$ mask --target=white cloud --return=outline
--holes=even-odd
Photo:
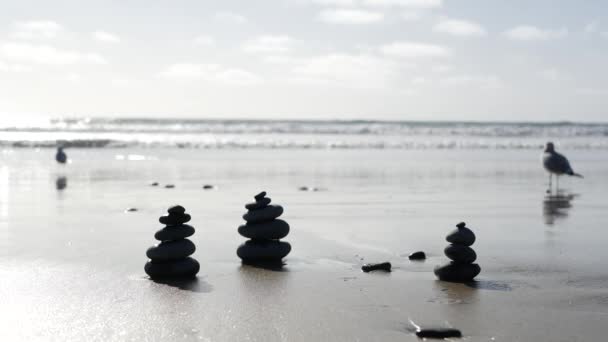
[[[481,36],[486,35],[485,29],[480,25],[474,22],[465,20],[457,19],[442,18],[434,27],[433,30],[436,32],[444,33],[457,36]]]
[[[599,28],[599,23],[595,21],[588,23],[584,28],[584,32],[588,34],[592,34],[597,32]]]
[[[323,21],[328,23],[341,24],[366,24],[378,22],[384,20],[384,14],[380,12],[371,11],[359,9],[329,9],[320,11],[319,18]]]
[[[420,20],[423,16],[422,12],[418,11],[405,11],[407,12],[403,12],[400,17],[405,21],[411,22]]]
[[[94,32],[93,33],[93,38],[98,41],[108,43],[118,43],[122,40],[117,36],[108,32],[107,32],[99,30]]]
[[[554,68],[550,68],[542,70],[539,73],[540,76],[546,80],[551,81],[557,81],[562,80],[565,76],[563,73],[558,70]]]
[[[251,53],[284,53],[289,51],[292,40],[289,36],[285,35],[267,35],[265,36],[261,36],[247,42],[243,46],[243,51]]]
[[[82,79],[81,75],[77,73],[75,73],[71,72],[73,73],[68,73],[67,77],[66,75],[66,80],[69,82],[75,83],[79,83]]]
[[[447,86],[477,86],[484,89],[493,89],[498,88],[502,86],[502,82],[500,78],[494,75],[488,76],[464,75],[458,75],[446,77],[440,80],[440,84]]]
[[[312,3],[321,5],[330,6],[350,6],[355,5],[355,1],[353,0],[311,0]]]
[[[301,61],[293,70],[295,81],[309,83],[331,84],[357,88],[374,88],[386,86],[389,81],[393,78],[398,70],[399,65],[389,60],[384,59],[369,55],[329,54],[315,57]]]
[[[225,22],[229,23],[238,24],[242,24],[247,22],[247,18],[244,16],[237,13],[229,12],[219,12],[215,14],[215,19]]]
[[[567,35],[569,31],[565,28],[557,29],[543,29],[533,26],[521,25],[508,30],[504,33],[506,37],[512,40],[525,41],[534,41],[556,39],[561,38]]]
[[[250,72],[244,70],[232,68],[226,68],[216,64],[177,63],[170,66],[160,73],[160,76],[165,78],[189,80],[202,80],[227,84],[238,85],[250,85],[259,83],[262,81],[260,77]]]
[[[385,45],[380,48],[380,51],[386,55],[398,57],[411,58],[439,58],[451,56],[451,50],[443,46],[425,43],[413,42],[396,42],[391,44]]]
[[[8,63],[1,60],[0,61],[0,72],[9,72],[13,73],[30,72],[33,70],[32,67],[25,65]]]
[[[11,37],[17,39],[50,39],[55,38],[65,29],[61,25],[54,21],[46,20],[33,20],[31,21],[27,21],[19,22],[15,23],[14,27],[14,31],[10,35]]]
[[[25,43],[19,43],[7,42],[0,45],[0,54],[6,58],[26,63],[52,65],[90,64],[107,64],[107,62],[101,55],[94,53],[88,53],[71,50],[60,49],[47,45],[41,45]]]
[[[448,65],[436,65],[430,68],[433,73],[444,73],[448,72],[452,70],[452,67]]]
[[[198,45],[209,46],[215,45],[215,40],[212,36],[206,35],[199,35],[193,40],[194,44]]]
[[[442,0],[363,0],[363,4],[368,6],[395,7],[404,7],[413,8],[428,9],[441,8],[443,3]]]

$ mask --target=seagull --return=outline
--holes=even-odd
[[[67,156],[63,150],[63,147],[58,147],[57,152],[55,158],[58,163],[65,164],[67,160]]]
[[[561,154],[555,151],[554,144],[551,142],[547,142],[544,152],[542,156],[543,167],[549,172],[549,188],[547,192],[551,192],[552,180],[553,173],[556,175],[556,191],[560,190],[559,189],[559,176],[564,174],[577,177],[583,178],[583,176],[579,174],[574,172],[567,158]]]

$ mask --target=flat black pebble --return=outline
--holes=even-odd
[[[422,260],[426,259],[426,256],[424,252],[423,251],[419,251],[413,253],[408,256],[409,260]]]
[[[175,185],[171,184],[167,184],[166,186],[165,184],[165,188],[171,189],[169,188],[175,188]]]
[[[170,214],[173,214],[182,215],[185,213],[185,209],[183,206],[179,205],[176,205],[171,207],[166,211]]]
[[[263,191],[258,194],[254,196],[254,198],[257,202],[258,201],[265,197],[268,194],[264,191]]]
[[[158,182],[154,182],[149,185],[151,186],[157,186],[160,184]]]
[[[205,184],[207,185],[203,185],[203,189],[207,190],[212,189],[216,188],[214,187],[216,186]]]
[[[128,208],[124,211],[127,212],[135,212],[139,210],[136,208]]]
[[[442,339],[455,337],[458,338],[462,337],[462,333],[458,329],[448,328],[430,328],[428,329],[418,329],[416,332],[416,336],[420,338],[429,338]]]
[[[370,264],[364,264],[361,269],[363,271],[367,273],[368,272],[377,270],[381,270],[389,272],[391,271],[391,266],[390,262],[382,262],[384,263]]]

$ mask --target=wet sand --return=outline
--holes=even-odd
[[[68,150],[72,163],[63,167],[55,164],[48,149],[3,151],[0,173],[0,294],[5,299],[0,314],[4,327],[0,332],[2,340],[117,340],[290,341],[330,340],[343,341],[417,341],[408,321],[460,328],[468,341],[576,341],[603,340],[604,323],[608,317],[608,270],[605,266],[608,236],[607,192],[608,152],[565,151],[576,169],[587,178],[562,180],[563,194],[549,198],[545,193],[547,179],[535,151],[427,151],[141,150]],[[294,247],[281,271],[242,266],[235,254],[236,247],[246,239],[236,233],[246,203],[260,190],[267,190],[275,202],[285,207],[284,219],[292,225],[287,240]],[[201,267],[197,282],[165,284],[150,281],[143,271],[146,248],[154,244],[153,233],[161,227],[157,218],[173,203],[185,205],[198,232],[192,237]],[[466,221],[478,236],[474,247],[483,270],[476,283],[464,285],[437,281],[431,270],[448,259],[443,255],[444,237],[458,221]],[[393,273],[362,273],[359,268],[364,262],[390,261],[394,267]],[[410,263],[406,255],[417,250],[427,251],[427,261]],[[322,191],[298,191],[299,186],[319,187]],[[202,190],[204,184],[217,185],[217,190]],[[175,184],[175,189],[161,188],[166,183]],[[138,208],[137,212],[124,212],[128,207]],[[160,188],[147,185],[158,180]]]

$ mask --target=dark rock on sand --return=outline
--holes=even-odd
[[[151,186],[159,186],[159,183],[158,182],[154,182],[149,185]]]
[[[392,265],[388,262],[382,262],[384,263],[369,264],[365,264],[361,267],[362,271],[367,273],[372,271],[379,270],[390,272],[391,270]]]
[[[125,209],[125,212],[136,212],[139,210],[136,208],[129,208]]]
[[[448,245],[444,250],[445,255],[450,259],[456,262],[469,264],[474,262],[477,257],[476,252],[471,248],[466,246],[458,245]]]
[[[200,269],[199,263],[195,259],[188,257],[183,259],[159,263],[152,261],[148,261],[145,266],[145,271],[151,278],[173,278],[194,277]]]
[[[174,240],[179,240],[191,236],[195,233],[195,229],[189,225],[178,225],[176,226],[169,226],[162,229],[156,232],[154,236],[157,240],[161,241]]]
[[[185,213],[185,209],[183,206],[179,205],[176,205],[171,207],[166,211],[170,214],[177,215],[182,215]]]
[[[238,230],[239,234],[247,238],[254,239],[260,239],[273,240],[280,239],[288,235],[289,231],[289,224],[282,220],[277,219],[268,222],[256,223],[249,224],[239,226]]]
[[[457,226],[458,228],[449,233],[446,237],[446,240],[451,243],[454,244],[466,246],[470,246],[474,244],[476,237],[474,233],[470,229],[465,227],[463,222]]]
[[[279,205],[270,205],[261,209],[249,211],[243,215],[243,219],[249,223],[256,223],[274,220],[276,218],[280,216],[283,212],[283,208]]]
[[[166,186],[165,184],[165,188],[170,189],[175,188],[175,185],[171,184],[167,184]]]
[[[267,194],[265,191],[263,191],[254,196],[254,198],[257,202],[258,201],[264,198]]]
[[[204,184],[202,188],[206,190],[216,189],[215,188],[215,186],[207,184],[205,186]]]
[[[432,338],[437,339],[454,338],[458,338],[462,337],[462,333],[458,329],[450,328],[419,328],[416,332],[416,336],[420,338]]]
[[[309,191],[309,187],[305,186],[302,186],[298,188],[300,191]]]
[[[159,245],[149,248],[146,253],[147,257],[151,259],[155,262],[160,261],[166,261],[173,260],[182,259],[191,255],[195,252],[196,248],[194,244],[191,240],[185,239],[181,239],[181,240],[161,242]]]
[[[456,282],[467,282],[471,281],[480,273],[481,269],[478,264],[466,264],[451,262],[445,265],[436,267],[434,270],[435,275],[441,280],[445,281]]]
[[[245,261],[274,261],[279,260],[288,255],[291,250],[291,246],[288,242],[269,240],[248,240],[237,248],[237,256]]]
[[[426,259],[426,254],[422,251],[419,251],[412,253],[408,256],[409,260],[422,260]]]
[[[172,225],[178,225],[189,222],[191,220],[191,216],[188,214],[178,215],[170,214],[167,216],[162,216],[159,218],[159,222],[163,224],[171,226]]]
[[[250,210],[254,210],[261,209],[266,207],[271,203],[271,199],[269,198],[263,198],[258,201],[246,204],[245,207],[246,209]]]

